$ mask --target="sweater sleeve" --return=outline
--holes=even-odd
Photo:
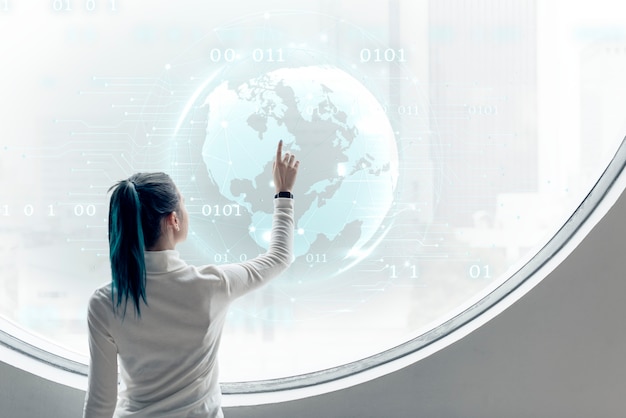
[[[114,412],[117,400],[118,369],[117,364],[117,348],[106,326],[106,319],[105,305],[101,303],[104,296],[97,290],[89,301],[87,322],[88,326],[88,336],[90,355],[90,361],[88,379],[88,386],[84,405],[83,418],[97,418],[104,417],[111,418]]]
[[[267,252],[245,262],[220,266],[230,299],[236,298],[264,284],[284,271],[291,264],[293,257],[294,211],[294,198],[275,198],[273,219],[270,243]]]

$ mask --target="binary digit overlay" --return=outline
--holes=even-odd
[[[0,157],[0,323],[17,324],[32,341],[46,340],[87,362],[86,303],[93,289],[110,280],[107,228],[109,187],[136,172],[163,171],[170,174],[184,196],[190,219],[188,240],[177,247],[186,261],[198,265],[246,262],[268,248],[274,193],[272,165],[278,140],[301,160],[296,190],[294,262],[287,272],[262,289],[233,303],[222,340],[221,365],[223,381],[254,381],[302,375],[366,359],[425,335],[502,285],[554,235],[585,198],[621,144],[626,93],[626,42],[612,17],[620,14],[614,1],[591,5],[548,6],[535,1],[491,0],[470,5],[459,1],[403,1],[364,3],[360,1],[278,1],[268,10],[259,2],[235,0],[227,3],[118,0],[50,0],[43,2],[0,0],[1,112],[3,116]],[[255,347],[255,356],[240,356],[242,347]]]

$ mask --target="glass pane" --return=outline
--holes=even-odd
[[[556,233],[589,192],[617,150],[626,129],[621,111],[626,107],[626,25],[619,19],[626,10],[618,0],[589,2],[493,0],[478,2],[454,0],[365,2],[353,0],[227,2],[216,7],[209,2],[94,0],[52,0],[41,2],[0,1],[0,53],[3,58],[0,103],[3,130],[0,159],[0,316],[46,346],[52,344],[86,361],[86,303],[93,289],[110,280],[107,237],[108,187],[136,171],[167,171],[185,196],[190,216],[190,237],[178,249],[191,264],[218,264],[247,260],[266,249],[273,193],[269,175],[276,140],[281,139],[303,162],[297,190],[295,261],[287,273],[262,289],[237,301],[230,311],[221,348],[222,379],[229,382],[263,380],[306,374],[365,359],[425,334],[470,307],[506,281]]]

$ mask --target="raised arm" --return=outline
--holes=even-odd
[[[234,298],[258,287],[287,269],[293,258],[294,208],[294,199],[290,197],[275,197],[274,202],[274,211],[270,243],[267,252],[243,263],[226,265],[217,267],[226,282],[229,297]],[[273,166],[273,176],[276,193],[285,192],[292,193],[300,163],[292,153],[283,153],[283,140],[277,145],[276,156]]]

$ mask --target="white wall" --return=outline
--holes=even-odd
[[[624,417],[626,412],[626,327],[623,322],[626,317],[626,194],[623,194],[609,213],[591,232],[578,248],[546,279],[503,313],[462,340],[410,367],[362,385],[313,398],[265,406],[225,409],[226,418],[266,417],[329,418],[360,417],[494,418],[537,417],[581,418]],[[0,362],[0,418],[71,418],[80,416],[84,393],[52,383]]]

